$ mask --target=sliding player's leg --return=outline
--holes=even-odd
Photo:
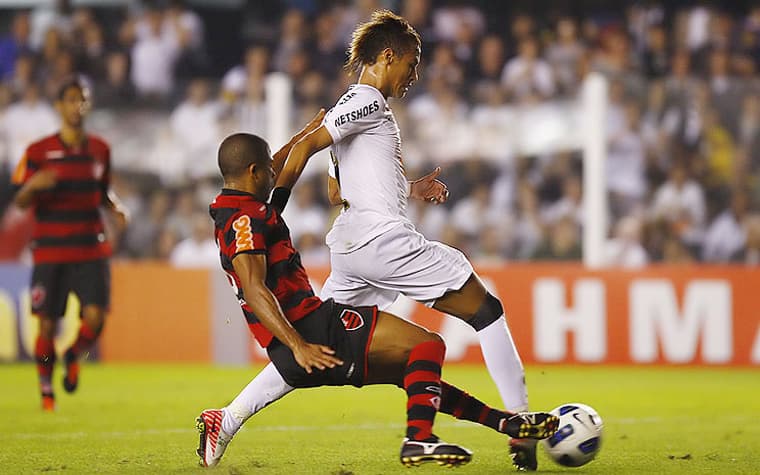
[[[197,451],[202,465],[209,467],[217,465],[221,459],[229,443],[240,428],[248,419],[260,410],[291,392],[294,388],[286,383],[273,364],[269,362],[264,368],[238,395],[229,405],[221,409],[205,409],[196,420],[196,427],[200,434],[200,441]]]
[[[544,439],[554,434],[558,428],[559,418],[548,413],[542,412],[529,413],[525,412],[517,413],[492,408],[466,392],[442,380],[441,404],[438,412],[451,415],[457,419],[471,421],[483,425],[501,433],[517,438]]]
[[[436,300],[433,307],[441,311],[461,318],[473,327],[478,334],[483,356],[490,374],[496,385],[507,409],[517,412],[527,411],[528,401],[523,366],[505,319],[503,308],[500,301],[486,290],[479,278],[474,272],[461,289],[447,293],[441,298]],[[510,454],[516,467],[523,470],[533,470],[537,469],[536,442],[532,439],[517,438],[510,441]]]
[[[441,403],[441,368],[445,354],[445,345],[440,336],[414,324],[384,312],[379,312],[375,330],[370,343],[366,380],[366,384],[395,384],[404,388],[407,394],[407,425],[406,436],[402,445],[400,457],[402,463],[409,466],[431,461],[450,466],[465,464],[471,460],[472,454],[469,450],[454,444],[450,444],[440,440],[433,433],[434,418]]]

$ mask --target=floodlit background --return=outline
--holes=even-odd
[[[320,107],[331,107],[352,80],[341,68],[352,28],[378,7],[390,7],[407,17],[423,36],[421,78],[404,100],[391,103],[403,134],[404,160],[410,178],[442,165],[452,200],[438,208],[413,203],[409,211],[425,236],[457,246],[477,261],[581,260],[584,116],[578,97],[585,76],[598,71],[607,81],[607,112],[604,129],[608,223],[603,254],[607,263],[635,268],[651,262],[760,262],[759,184],[760,160],[760,8],[749,2],[630,2],[574,1],[497,2],[457,1],[154,1],[7,1],[2,2],[0,61],[0,207],[9,202],[8,178],[29,142],[56,129],[57,119],[49,104],[62,77],[78,71],[91,81],[95,107],[87,126],[113,144],[114,186],[135,216],[131,226],[122,236],[113,236],[118,259],[161,259],[179,266],[217,265],[205,211],[219,184],[214,152],[222,137],[241,129],[267,137],[276,148]],[[285,216],[307,266],[329,264],[324,236],[334,213],[326,204],[324,156],[311,163]],[[9,259],[23,258],[22,242],[12,243],[14,235],[3,239],[3,254]]]
[[[441,207],[410,201],[409,214],[425,236],[460,248],[471,258],[488,288],[503,301],[508,321],[525,364],[532,408],[540,410],[579,400],[596,408],[606,423],[600,458],[575,473],[758,473],[760,469],[760,377],[760,95],[760,3],[748,1],[448,0],[164,0],[0,0],[0,362],[0,472],[196,473],[194,418],[203,408],[225,406],[261,366],[265,356],[251,338],[219,264],[207,207],[220,187],[215,150],[225,135],[242,130],[264,136],[276,150],[321,107],[330,108],[354,80],[342,68],[351,30],[381,6],[406,16],[424,40],[420,77],[405,99],[390,102],[402,133],[404,166],[412,179],[441,166],[452,197]],[[40,414],[36,375],[31,361],[38,324],[29,309],[31,215],[11,207],[10,177],[26,146],[59,127],[51,102],[61,80],[76,72],[90,83],[94,105],[86,127],[112,144],[113,187],[132,213],[131,225],[120,235],[108,224],[114,251],[111,311],[102,338],[84,366],[79,392],[71,397],[59,389],[57,414]],[[298,392],[253,418],[228,450],[219,473],[273,473],[385,474],[400,471],[396,455],[403,427],[404,396],[394,387],[363,389],[320,389]],[[326,200],[327,156],[313,157],[284,214],[317,293],[329,270],[329,252],[323,240],[337,211]],[[483,365],[476,334],[464,324],[401,297],[391,311],[441,333],[448,345],[444,376],[491,404],[501,404]],[[475,459],[461,473],[502,473],[510,468],[502,435],[440,415],[435,433],[475,450]],[[79,328],[78,302],[73,295],[55,343],[60,351],[73,341]],[[540,454],[541,471],[564,471]]]

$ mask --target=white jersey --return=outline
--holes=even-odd
[[[331,170],[331,175],[339,180],[341,197],[350,205],[338,216],[325,239],[332,253],[349,253],[363,246],[376,237],[401,224],[412,225],[407,216],[407,181],[401,155],[400,132],[394,117],[382,94],[374,87],[362,84],[353,84],[326,115],[323,123],[333,140],[332,150],[337,162],[337,170]]]

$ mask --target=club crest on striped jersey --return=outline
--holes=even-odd
[[[103,175],[105,171],[105,166],[102,162],[96,161],[93,165],[93,174],[94,178],[98,180],[102,179]]]
[[[350,331],[360,329],[364,324],[362,316],[358,312],[351,310],[346,309],[341,313],[340,318],[346,330]]]
[[[45,287],[37,283],[31,290],[30,295],[33,307],[38,307],[44,303],[46,296],[46,292]]]

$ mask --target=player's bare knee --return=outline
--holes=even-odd
[[[81,318],[83,322],[87,324],[88,327],[97,333],[101,331],[104,324],[105,316],[105,312],[103,308],[97,305],[86,305],[81,311]]]
[[[39,334],[41,338],[47,339],[51,339],[55,336],[57,328],[57,321],[53,319],[45,317],[39,317]]]
[[[481,305],[472,318],[466,322],[477,331],[479,331],[487,327],[500,318],[503,314],[503,308],[501,302],[494,296],[490,293],[487,293]]]
[[[426,335],[427,338],[426,342],[433,342],[443,344],[445,347],[445,343],[442,337],[437,333],[428,331]]]

